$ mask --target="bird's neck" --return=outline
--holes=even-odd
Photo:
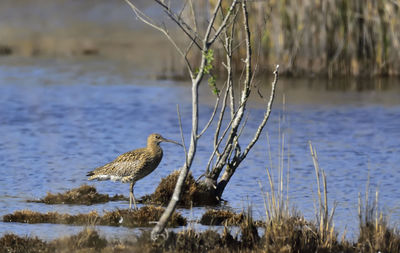
[[[154,142],[149,142],[147,146],[148,149],[151,150],[152,153],[159,154],[161,153],[162,155],[162,150],[159,144],[158,144]]]

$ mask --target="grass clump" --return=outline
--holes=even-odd
[[[86,228],[76,235],[61,238],[48,242],[43,241],[37,238],[22,237],[12,234],[8,234],[3,236],[0,240],[0,253],[30,253],[36,252],[51,253],[55,252],[59,253],[76,252],[99,252],[107,246],[107,240],[99,236],[98,232],[92,229]]]
[[[194,178],[190,172],[185,181],[182,191],[181,199],[179,200],[178,205],[182,207],[200,206],[209,205],[215,205],[220,202],[214,196],[210,196],[209,192],[200,184],[196,182]],[[152,194],[143,196],[139,201],[139,203],[156,204],[166,206],[169,202],[173,194],[174,189],[179,175],[179,171],[174,171],[169,175],[162,179],[160,183],[156,189]]]
[[[14,234],[7,234],[0,238],[0,253],[21,252],[29,253],[38,252],[45,252],[48,247],[47,243],[37,238],[36,237],[32,238],[26,236],[24,237],[20,237]]]
[[[367,188],[365,196],[365,202],[364,204],[361,198],[361,194],[359,194],[359,209],[358,211],[360,228],[359,226],[359,237],[356,244],[357,248],[360,252],[400,252],[400,235],[399,231],[393,228],[389,227],[388,223],[388,219],[378,208],[378,203],[379,193],[377,190],[375,193],[375,198],[372,202],[368,200],[369,196],[368,191],[369,186],[367,183]]]
[[[90,225],[97,222],[101,217],[95,210],[87,214],[79,214],[75,215],[65,214],[61,214],[57,212],[52,212],[44,213],[36,212],[29,210],[22,210],[20,211],[16,211],[12,214],[7,214],[3,216],[3,222],[14,222],[34,224],[41,223],[63,224],[78,225]]]
[[[106,239],[101,237],[100,236],[97,231],[89,228],[85,228],[85,229],[76,235],[69,236],[54,240],[54,241],[50,242],[48,248],[53,249],[57,252],[73,252],[85,250],[82,252],[98,252],[102,249],[106,247],[108,243]]]
[[[0,253],[7,252],[42,252],[46,253],[51,252],[59,253],[70,252],[160,252],[239,252],[253,252],[258,249],[254,246],[244,246],[239,238],[235,238],[226,230],[221,234],[211,230],[201,232],[197,232],[193,230],[185,230],[177,233],[171,232],[166,240],[162,240],[152,241],[151,236],[149,231],[145,231],[140,235],[125,241],[108,241],[100,236],[96,230],[86,228],[76,235],[69,236],[46,242],[36,238],[22,237],[13,234],[3,236],[0,240]]]
[[[119,225],[127,227],[142,227],[153,226],[160,218],[165,209],[161,207],[151,206],[145,206],[137,210],[132,211],[128,209],[121,210],[117,210],[110,212],[106,212],[102,218],[101,216],[100,225],[106,225],[119,226]],[[168,226],[171,227],[183,226],[187,224],[186,219],[179,213],[175,212],[172,216],[168,223]]]
[[[225,225],[227,226],[238,225],[243,221],[244,217],[243,213],[237,214],[227,210],[222,210],[208,209],[202,216],[200,222],[200,224],[205,225]]]
[[[41,213],[28,210],[17,211],[12,214],[3,215],[3,222],[13,222],[28,223],[32,224],[39,223],[65,224],[74,225],[102,225],[113,226],[136,227],[143,227],[152,226],[154,222],[158,221],[165,209],[161,207],[150,206],[146,206],[132,211],[128,209],[122,210],[118,210],[107,212],[102,217],[95,211],[85,214],[69,215],[71,214],[60,214],[56,212]],[[175,212],[167,225],[171,227],[184,226],[187,222],[185,218],[179,213]]]
[[[43,199],[37,200],[29,200],[29,202],[41,203],[50,204],[67,204],[90,205],[112,201],[129,200],[122,195],[117,194],[111,197],[107,194],[99,194],[94,186],[90,186],[85,184],[77,188],[72,189],[67,191],[63,193],[53,194],[49,192],[47,194]]]

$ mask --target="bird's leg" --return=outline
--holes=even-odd
[[[132,207],[131,209],[132,203],[132,198],[133,200],[135,211],[137,208],[136,203],[133,191],[134,187],[134,182],[131,182],[130,187],[130,203],[129,208],[131,211]]]
[[[135,197],[134,196],[133,191],[132,189],[132,194],[134,205],[135,210],[137,210],[138,209],[136,203]]]

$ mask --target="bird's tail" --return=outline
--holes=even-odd
[[[94,176],[95,175],[94,171],[91,171],[89,172],[85,175],[91,178],[88,178],[88,180],[91,180],[95,179],[91,176]]]

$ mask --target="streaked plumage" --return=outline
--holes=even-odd
[[[95,169],[86,175],[89,176],[88,180],[97,180],[101,181],[105,180],[120,181],[124,183],[131,183],[130,188],[130,209],[133,201],[136,210],[136,203],[133,192],[133,188],[135,183],[149,174],[157,168],[163,156],[163,151],[159,144],[162,142],[169,142],[182,145],[174,141],[163,138],[160,134],[153,133],[147,137],[147,147],[130,151],[119,156],[113,161]]]

